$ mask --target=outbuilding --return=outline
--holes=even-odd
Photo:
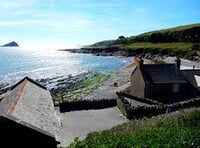
[[[53,148],[57,147],[58,141],[57,133],[59,129],[59,125],[58,118],[55,111],[53,101],[49,91],[43,86],[31,79],[26,77],[20,81],[12,87],[11,91],[6,95],[0,103],[0,137],[1,145],[5,147],[44,147]]]

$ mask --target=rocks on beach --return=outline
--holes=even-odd
[[[84,73],[77,75],[74,76],[70,75],[68,77],[58,76],[53,78],[49,78],[37,79],[35,80],[47,88],[51,92],[52,96],[55,96],[63,93],[64,92],[71,90],[69,89],[74,89],[80,87],[80,83],[84,80],[88,78],[92,73],[93,72],[86,72],[88,73]],[[7,91],[11,89],[12,85],[11,85],[7,83],[1,83],[0,86],[0,95],[2,95],[7,92]]]
[[[62,98],[62,94],[71,90],[78,89],[81,87],[81,83],[85,80],[90,78],[92,74],[92,72],[88,72],[73,76],[72,75],[68,75],[68,77],[59,76],[51,78],[47,78],[39,79],[35,80],[37,81],[49,89],[53,97],[58,96],[60,95]],[[104,94],[103,96],[109,97],[110,93],[108,93],[108,95],[105,95],[106,94],[101,91],[104,90],[110,90],[106,92],[108,92],[110,92],[115,95],[114,91],[120,89],[121,86],[127,83],[130,75],[135,65],[133,64],[133,60],[132,60],[130,65],[120,71],[121,73],[122,74],[118,73],[116,78],[111,78],[111,79],[101,85],[102,86],[93,92],[95,93],[90,93],[89,96],[86,96],[85,99],[97,98],[100,99],[102,98],[96,95],[102,94],[102,93]],[[175,57],[160,56],[158,55],[144,54],[146,55],[141,55],[139,56],[143,57],[146,63],[153,63],[163,61],[161,62],[169,63],[173,63],[175,59]],[[191,69],[194,65],[195,63],[195,68],[196,68],[200,67],[200,64],[197,62],[195,62],[187,60],[183,60],[182,64],[182,68],[185,65]],[[11,88],[11,84],[5,83],[6,84],[1,83],[0,86],[0,95],[4,94],[6,92]],[[78,97],[82,98],[82,97],[81,93]],[[115,52],[120,54],[122,54],[118,51]],[[124,82],[123,81],[125,82],[120,84],[120,82]]]

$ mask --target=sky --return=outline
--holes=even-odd
[[[7,43],[11,41],[16,41],[21,47],[28,48],[44,48],[48,49],[73,48],[91,44],[103,40],[116,39],[122,35],[127,37],[130,36],[135,35],[149,31],[194,23],[200,23],[200,7],[199,0],[0,0],[0,45]]]

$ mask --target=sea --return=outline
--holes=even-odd
[[[44,79],[49,78],[49,79],[57,77],[63,77],[74,76],[83,73],[88,72],[99,71],[103,72],[110,71],[114,71],[119,69],[129,64],[131,62],[126,58],[122,58],[107,56],[108,57],[96,56],[89,54],[72,53],[67,51],[51,50],[29,50],[17,47],[0,47],[0,84],[13,84],[15,83],[24,77],[27,76],[33,79]]]

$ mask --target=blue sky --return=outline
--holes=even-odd
[[[136,35],[145,32],[165,28],[187,24],[198,23],[200,22],[200,9],[199,0],[0,0],[0,45],[14,40],[20,44],[20,46],[30,48],[67,48],[91,44],[102,40],[115,39],[121,35],[127,36]]]

